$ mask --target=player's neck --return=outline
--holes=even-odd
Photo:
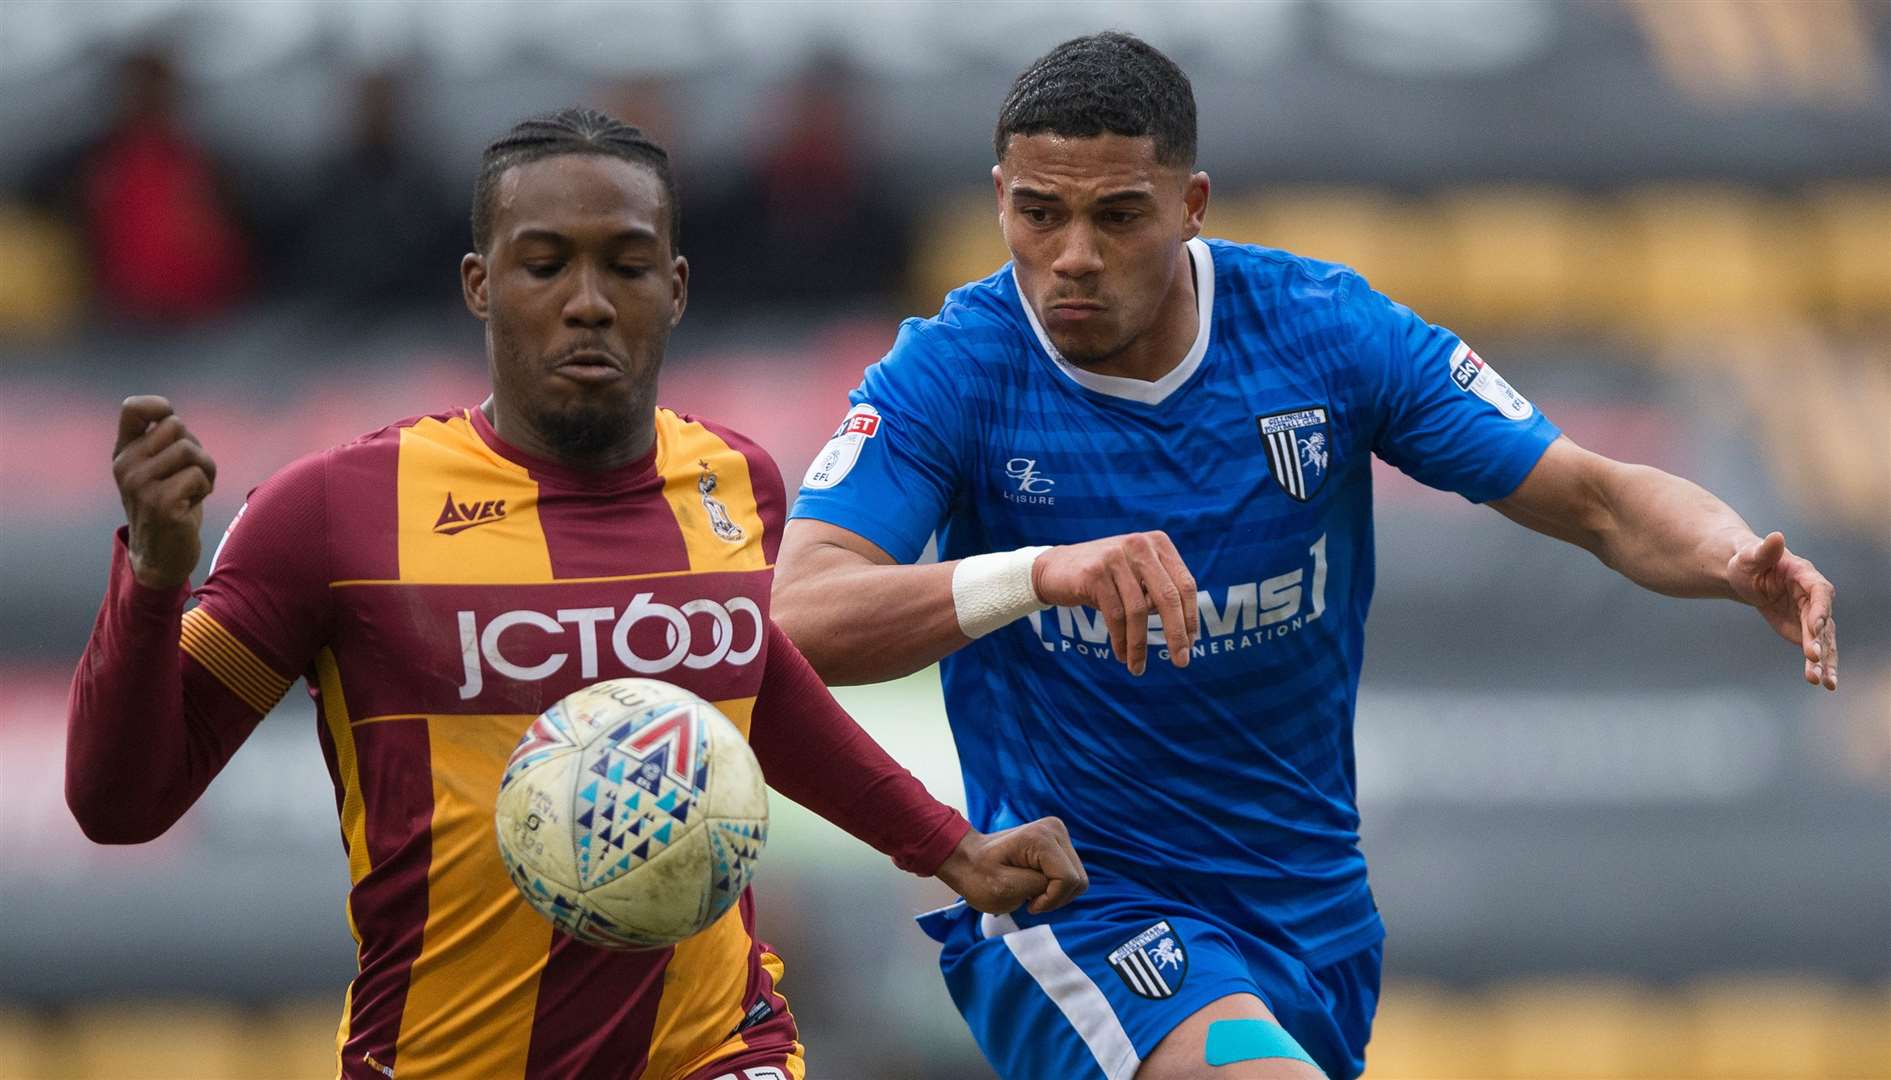
[[[1192,349],[1201,324],[1193,261],[1185,244],[1177,252],[1177,266],[1168,291],[1161,301],[1157,317],[1148,330],[1117,354],[1097,363],[1082,365],[1084,369],[1095,374],[1153,382],[1159,380],[1177,367]]]

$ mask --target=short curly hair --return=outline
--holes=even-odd
[[[1111,30],[1066,41],[1037,60],[1015,80],[1000,110],[994,137],[995,156],[1002,162],[1012,136],[1046,133],[1076,137],[1090,137],[1108,133],[1132,137],[1153,136],[1156,160],[1164,165],[1193,167],[1197,146],[1197,108],[1188,77],[1171,59],[1138,37]]]
[[[636,127],[594,109],[573,107],[523,120],[485,148],[474,188],[471,213],[471,233],[476,252],[487,252],[493,227],[494,201],[499,179],[511,168],[554,156],[577,154],[612,156],[646,167],[658,178],[664,191],[672,252],[680,251],[681,213],[668,155],[662,147]]]

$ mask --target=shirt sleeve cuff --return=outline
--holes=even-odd
[[[901,869],[923,877],[933,877],[971,829],[969,822],[954,809],[948,818],[943,821],[922,841],[912,848],[908,857],[896,862]]]

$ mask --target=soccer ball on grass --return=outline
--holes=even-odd
[[[704,929],[728,911],[746,889],[767,836],[767,804],[761,770],[742,734],[714,706],[680,687],[656,680],[629,678],[603,681],[567,696],[533,721],[503,772],[496,808],[497,841],[509,875],[529,904],[569,934],[591,944],[613,949],[651,949],[672,945]]]

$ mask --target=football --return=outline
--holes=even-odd
[[[751,879],[766,839],[768,811],[761,769],[742,734],[717,708],[687,690],[653,679],[627,678],[604,681],[570,694],[535,719],[513,752],[502,776],[496,807],[497,843],[511,879],[530,905],[575,938],[609,949],[648,949],[669,946],[704,929],[734,906]]]

